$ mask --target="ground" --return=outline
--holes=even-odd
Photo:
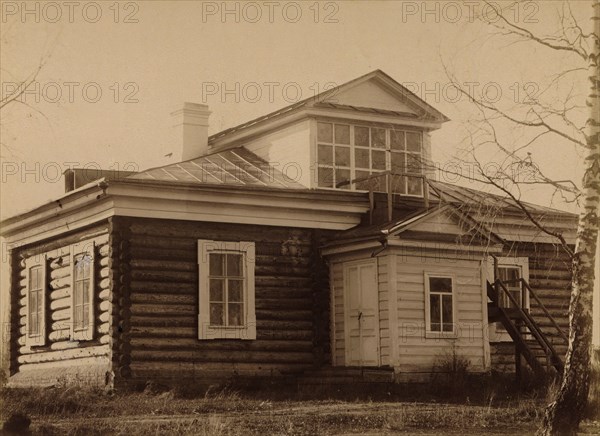
[[[449,434],[472,435],[490,434],[499,435],[533,435],[540,421],[545,400],[534,395],[497,399],[493,395],[488,396],[486,404],[470,402],[469,398],[463,398],[457,403],[429,398],[427,402],[379,398],[370,399],[360,394],[357,398],[331,399],[292,399],[270,394],[244,393],[229,389],[220,389],[190,396],[177,390],[147,389],[143,392],[121,394],[74,388],[50,388],[29,390],[1,390],[0,420],[5,421],[17,413],[21,413],[31,420],[30,430],[35,434],[65,434],[84,435],[107,434],[184,434],[207,435],[354,435],[406,434],[427,435]],[[581,434],[600,434],[600,421],[586,421]],[[311,397],[297,394],[291,397]]]

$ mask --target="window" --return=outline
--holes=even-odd
[[[30,346],[38,346],[45,345],[46,327],[46,291],[47,287],[46,282],[46,259],[44,256],[40,257],[34,257],[27,259],[26,264],[27,286],[27,302],[26,323],[27,327],[26,334],[26,344]]]
[[[499,279],[504,283],[507,290],[516,301],[520,307],[524,307],[522,297],[522,284],[518,281],[521,277],[521,268],[518,266],[499,266],[498,269]],[[513,303],[505,292],[501,291],[500,294],[500,306],[507,308],[516,308],[517,306]]]
[[[199,284],[199,314],[198,321],[199,331],[198,335],[199,339],[215,339],[219,338],[236,339],[256,339],[256,333],[254,271],[255,246],[253,242],[228,242],[202,240],[198,242]]]
[[[93,304],[94,288],[94,258],[92,252],[72,253],[71,259],[72,265],[72,309],[71,336],[73,340],[92,340],[94,329],[94,308]]]
[[[455,313],[454,290],[454,278],[449,275],[441,275],[425,274],[426,300],[426,323],[428,332],[452,334],[455,332]]]
[[[383,178],[349,184],[344,182],[357,179],[362,179],[386,171],[405,174],[422,174],[422,132],[416,131],[402,130],[371,126],[352,125],[337,123],[317,122],[317,149],[318,187],[330,188],[366,190],[371,186],[377,191],[383,191],[385,179]],[[400,194],[418,196],[423,196],[422,178],[403,175],[393,177],[393,191]]]

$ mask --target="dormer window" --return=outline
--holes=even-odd
[[[376,191],[384,191],[384,177],[371,179],[354,183],[346,183],[352,180],[363,179],[390,170],[394,175],[392,185],[393,192],[404,195],[423,196],[422,181],[421,177],[411,177],[410,174],[422,175],[422,132],[397,128],[387,128],[376,126],[327,122],[317,122],[318,187],[359,190],[368,190],[370,186]]]

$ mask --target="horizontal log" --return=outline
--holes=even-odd
[[[109,267],[110,259],[108,256],[100,256],[100,259],[98,260],[98,264],[101,268],[108,267]]]
[[[178,350],[161,351],[151,350],[141,350],[133,348],[131,351],[131,357],[132,361],[159,361],[166,362],[170,361],[185,362],[258,362],[272,363],[279,362],[304,363],[309,363],[313,361],[313,354],[309,352],[273,352],[251,351],[212,351],[198,350],[194,351]]]
[[[132,247],[160,248],[165,249],[188,250],[197,251],[197,241],[190,238],[172,238],[161,236],[157,236],[139,235],[133,234],[130,239]]]
[[[52,300],[50,303],[50,309],[51,311],[63,309],[71,307],[71,299],[68,295],[67,297],[60,299]]]
[[[68,288],[64,288],[60,289],[51,291],[49,295],[51,301],[52,300],[57,300],[62,299],[66,297],[70,297],[70,289]]]
[[[136,259],[131,259],[130,263],[133,270],[140,269],[158,271],[168,271],[197,272],[198,268],[198,265],[196,261],[183,262],[179,261],[175,261],[139,259],[135,258]]]
[[[287,310],[283,311],[271,310],[262,310],[256,309],[256,315],[257,319],[266,320],[310,320],[313,316],[312,311],[308,310]]]
[[[61,279],[67,277],[69,277],[71,273],[71,270],[69,266],[65,266],[61,265],[50,269],[49,274],[50,279],[52,280],[57,279]]]
[[[130,365],[133,377],[142,379],[153,378],[161,378],[172,377],[180,379],[183,377],[190,378],[196,378],[209,377],[213,379],[219,376],[225,377],[235,375],[260,375],[265,376],[283,373],[296,373],[311,368],[312,362],[307,364],[287,363],[259,363],[261,364],[241,362],[240,363],[226,362],[219,362],[215,363],[207,362],[155,362],[145,361],[143,362],[133,361]]]
[[[131,272],[131,276],[132,280],[149,281],[178,282],[176,283],[197,283],[198,277],[197,271],[192,272],[176,271],[147,270],[133,269]]]
[[[148,326],[132,325],[130,332],[131,337],[141,337],[164,338],[175,338],[179,337],[184,338],[198,338],[198,331],[196,326]]]
[[[67,277],[63,278],[57,279],[51,281],[50,284],[50,288],[54,290],[56,290],[66,288],[71,286],[71,277]]]
[[[257,319],[257,335],[259,331],[288,330],[292,331],[296,330],[301,331],[311,331],[313,327],[313,322],[308,320],[290,320],[286,319],[276,320],[271,320]]]
[[[98,299],[100,300],[104,300],[109,301],[111,293],[109,289],[102,289],[98,294]]]
[[[138,292],[145,293],[152,293],[150,292],[162,293],[197,294],[198,285],[195,283],[183,283],[161,282],[131,280],[130,287],[133,294]]]
[[[96,327],[96,332],[101,336],[109,333],[110,331],[110,324],[107,322],[103,323],[99,323]]]
[[[174,315],[169,317],[141,315],[138,315],[132,312],[131,319],[131,325],[141,327],[189,327],[193,326],[197,328],[197,314]]]
[[[103,267],[98,269],[98,277],[102,279],[104,279],[108,278],[110,273],[110,269],[107,267]]]
[[[51,314],[51,319],[54,321],[69,320],[71,316],[71,310],[69,309],[63,309],[61,310],[53,311]]]
[[[102,300],[98,306],[98,310],[101,312],[107,312],[111,310],[112,305],[110,301],[108,301],[104,300],[103,302]]]
[[[100,282],[98,284],[98,289],[109,289],[110,287],[110,279],[108,278],[107,278],[100,280]]]
[[[280,352],[312,352],[313,346],[312,341],[288,341],[266,340],[254,340],[250,341],[238,340],[226,340],[222,341],[216,340],[200,340],[196,338],[157,338],[137,337],[131,337],[130,343],[133,349],[146,350],[154,350],[163,351],[167,350],[190,351],[199,350],[203,352],[216,351],[230,352],[235,351],[254,351],[263,352],[267,351]]]
[[[103,323],[106,322],[108,322],[110,320],[111,314],[109,311],[104,311],[106,312],[101,312],[98,316],[98,320]]]
[[[132,315],[145,315],[152,314],[166,317],[176,315],[197,315],[197,311],[195,307],[188,305],[168,305],[146,304],[142,304],[132,303],[130,308]]]
[[[311,300],[313,292],[311,288],[298,288],[276,287],[266,287],[259,285],[255,287],[255,291],[256,299],[298,299]]]
[[[537,288],[551,288],[560,290],[561,289],[569,289],[571,285],[571,280],[530,280],[529,283],[531,287],[535,290]]]
[[[30,363],[47,362],[56,362],[60,361],[87,357],[104,356],[109,355],[109,348],[105,345],[100,346],[94,346],[82,348],[77,348],[57,350],[20,355],[17,359],[18,363],[26,364]]]
[[[100,257],[105,257],[109,256],[110,250],[110,246],[107,240],[107,243],[100,245],[98,249],[98,253]]]
[[[287,312],[289,310],[309,310],[313,304],[312,299],[300,299],[296,298],[284,299],[262,299],[257,298],[255,302],[256,310],[279,310]]]
[[[70,330],[68,329],[63,329],[65,330],[60,330],[52,331],[49,335],[49,339],[51,342],[55,342],[69,340],[70,336]]]
[[[162,260],[167,260],[172,261],[176,260],[181,261],[196,261],[197,255],[196,251],[188,250],[164,249],[159,248],[137,247],[130,247],[130,257],[141,259]]]
[[[266,330],[258,329],[257,332],[257,340],[313,340],[313,330]]]
[[[70,331],[71,323],[70,319],[67,320],[57,321],[51,323],[51,331]]]
[[[148,293],[143,293],[137,292],[132,294],[130,298],[132,303],[165,304],[177,305],[178,304],[194,306],[197,304],[198,297],[196,295],[180,294],[170,294]]]

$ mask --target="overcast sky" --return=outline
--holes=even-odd
[[[308,97],[330,85],[343,83],[375,69],[382,69],[452,119],[433,138],[433,156],[443,167],[464,143],[465,122],[473,118],[474,110],[449,91],[444,64],[464,83],[473,82],[475,93],[501,91],[504,103],[523,99],[525,91],[540,88],[556,73],[577,65],[578,58],[492,35],[493,27],[481,24],[472,14],[483,12],[484,2],[372,2],[230,2],[224,12],[222,2],[156,1],[121,2],[116,8],[113,2],[77,2],[29,3],[24,15],[22,2],[2,2],[2,37],[1,56],[3,97],[13,83],[25,79],[43,62],[34,92],[22,98],[26,104],[13,104],[2,109],[2,157],[1,214],[4,218],[39,205],[63,193],[63,181],[57,174],[72,165],[118,169],[141,169],[170,162],[164,155],[173,148],[170,113],[185,101],[209,104],[211,111],[211,134]],[[550,141],[532,152],[541,165],[554,178],[579,180],[581,176],[580,154],[572,146]],[[537,29],[556,27],[556,2],[525,2],[510,11],[519,22]],[[571,6],[585,28],[591,7],[584,1],[573,1]],[[573,76],[573,91],[583,105],[586,88],[585,73]],[[545,191],[527,192],[524,198],[546,205],[551,205]],[[555,201],[552,206],[574,211],[574,207]]]

